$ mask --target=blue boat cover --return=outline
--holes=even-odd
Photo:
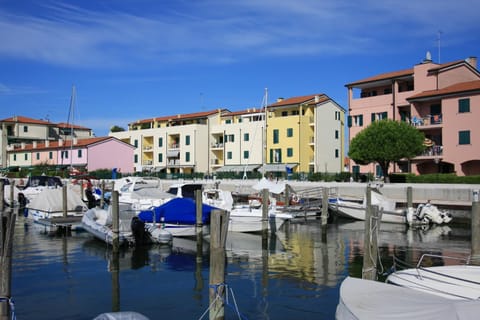
[[[138,215],[139,218],[146,223],[153,222],[153,212],[155,212],[155,222],[160,222],[163,217],[165,223],[176,224],[196,224],[196,205],[194,200],[189,198],[173,198],[162,205],[148,210],[142,210]],[[204,204],[202,206],[202,224],[210,224],[210,215],[212,210],[218,210],[218,208]]]

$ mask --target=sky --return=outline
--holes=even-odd
[[[0,0],[0,120],[17,115],[57,122],[67,122],[93,129],[96,136],[106,136],[113,125],[128,129],[128,123],[147,118],[197,112],[224,108],[235,111],[261,106],[267,88],[269,104],[277,99],[322,93],[327,95],[344,108],[348,109],[346,84],[381,73],[407,69],[422,61],[429,50],[434,62],[449,62],[480,55],[480,1],[475,0],[394,0],[234,0],[73,0],[69,1],[33,0]],[[73,108],[71,102],[73,86],[75,90]]]

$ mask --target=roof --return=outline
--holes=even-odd
[[[90,130],[90,128],[85,127],[68,123],[61,122],[63,123],[57,123],[56,126],[60,128],[70,128],[79,129]]]
[[[241,110],[227,113],[222,115],[223,116],[227,116],[225,117],[232,116],[242,115],[255,114],[262,113],[264,112],[264,108],[250,108],[252,109]]]
[[[183,114],[172,115],[152,118],[138,120],[134,122],[130,123],[131,125],[144,123],[148,123],[158,121],[162,121],[183,120],[199,118],[204,118],[214,114],[223,112],[227,109],[216,109],[214,110],[206,111],[193,113]]]
[[[412,67],[409,69],[403,70],[384,73],[374,76],[344,85],[347,87],[349,87],[366,83],[371,82],[397,78],[409,76],[413,75],[414,71]]]
[[[14,150],[10,150],[9,152],[22,151],[28,151],[51,150],[67,148],[71,148],[73,142],[72,140],[64,140],[61,147],[58,140],[56,141],[49,141],[48,147],[45,142],[41,143],[37,143],[35,149],[32,144],[26,144],[24,148],[17,146]],[[78,148],[90,146],[97,143],[104,142],[108,140],[115,140],[124,144],[130,145],[114,137],[107,136],[103,137],[95,137],[83,139],[78,139],[76,144],[73,144],[73,148]]]
[[[301,104],[306,102],[313,103],[320,103],[326,101],[330,99],[329,97],[322,93],[318,94],[314,94],[302,96],[293,97],[285,99],[281,99],[281,100],[269,105],[269,107],[276,107],[290,105],[296,105]],[[321,98],[317,101],[315,101],[315,97],[317,97]]]
[[[441,89],[425,91],[407,98],[407,100],[413,100],[430,97],[455,94],[466,93],[474,91],[480,91],[480,80],[475,80],[477,81],[472,81],[455,84]]]
[[[352,87],[363,84],[371,82],[386,80],[404,77],[409,76],[413,76],[414,72],[414,68],[410,68],[408,69],[384,73],[353,82],[345,85],[347,87]],[[432,72],[438,72],[444,69],[452,67],[456,65],[467,65],[469,68],[476,69],[470,65],[471,64],[464,60],[459,60],[455,61],[441,64],[432,63],[432,67],[427,71]]]
[[[39,119],[35,119],[27,117],[21,116],[15,116],[1,120],[0,121],[1,122],[23,123],[36,124],[47,125],[51,126],[55,126],[57,124],[51,122]]]

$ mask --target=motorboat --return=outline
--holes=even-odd
[[[271,205],[269,206],[266,221],[263,217],[263,206],[255,207],[245,205],[243,206],[236,206],[230,211],[228,231],[237,232],[260,232],[265,229],[265,224],[269,230],[274,232],[282,226],[284,222],[295,218],[292,214],[282,211]]]
[[[458,260],[459,258],[428,254],[424,254],[414,268],[408,268],[392,272],[387,278],[385,282],[414,290],[419,291],[449,299],[458,300],[480,300],[480,266],[474,265],[470,265],[467,258],[466,263],[458,264],[425,267],[423,266],[426,260],[438,260],[445,261]],[[399,260],[395,259],[397,265]]]
[[[114,236],[118,237],[119,245],[124,245],[128,246],[150,244],[150,243],[165,244],[171,243],[172,239],[171,233],[166,230],[153,226],[147,227],[144,222],[137,217],[135,211],[129,210],[125,206],[121,206],[119,212],[119,227],[118,234],[115,234],[112,228],[112,207],[108,206],[106,209],[97,207],[88,210],[82,217],[82,225],[85,230],[97,238],[109,244],[113,244]]]
[[[196,218],[196,204],[194,200],[189,198],[174,198],[169,201],[159,206],[140,211],[137,216],[148,226],[153,226],[162,227],[169,231],[175,237],[188,237],[195,236],[197,223]],[[220,210],[217,208],[206,204],[202,204],[202,231],[204,235],[209,234],[210,228],[210,216],[213,210]]]
[[[39,176],[29,176],[26,183],[24,188],[20,190],[29,201],[33,201],[33,199],[37,197],[43,190],[48,189],[55,189],[59,188],[60,190],[63,186],[63,182],[58,176],[37,175]]]
[[[381,218],[381,222],[392,223],[396,223],[413,225],[418,224],[428,224],[432,223],[439,224],[444,224],[449,223],[452,219],[451,214],[446,211],[440,210],[434,205],[429,202],[420,205],[416,208],[397,209],[396,202],[386,197],[376,189],[372,189],[371,194],[371,204],[377,206],[382,213]],[[365,219],[367,203],[365,196],[362,201],[348,200],[337,197],[329,199],[329,209],[337,213],[339,216],[364,221]]]
[[[88,209],[86,205],[78,194],[72,188],[68,186],[66,192],[66,200],[64,197],[63,188],[45,188],[32,200],[26,204],[26,210],[24,211],[24,215],[38,223],[51,226],[60,221],[67,220],[72,224],[79,224],[81,218]],[[65,201],[66,208],[63,207]]]
[[[388,319],[432,319],[441,320],[460,319],[464,320],[477,318],[480,311],[480,301],[462,301],[454,300],[420,291],[376,281],[347,277],[342,282],[340,288],[339,301],[336,311],[336,320],[350,320],[367,319],[371,320]]]
[[[229,191],[216,188],[208,188],[202,190],[202,202],[205,204],[224,210],[228,211],[232,210],[234,201],[231,192]]]

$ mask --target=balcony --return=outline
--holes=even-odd
[[[411,124],[414,126],[419,127],[425,127],[435,125],[439,125],[443,124],[443,116],[442,114],[438,114],[436,115],[429,115],[422,117],[418,117],[414,116],[411,120]]]
[[[415,157],[415,159],[420,160],[433,159],[435,160],[437,158],[441,160],[441,156],[443,156],[443,146],[441,145],[432,145],[434,146],[427,147],[423,152],[423,153]]]
[[[142,165],[146,166],[150,166],[154,163],[153,162],[152,160],[144,160],[142,163]]]
[[[219,149],[223,148],[223,143],[212,143],[211,146],[212,149]]]

